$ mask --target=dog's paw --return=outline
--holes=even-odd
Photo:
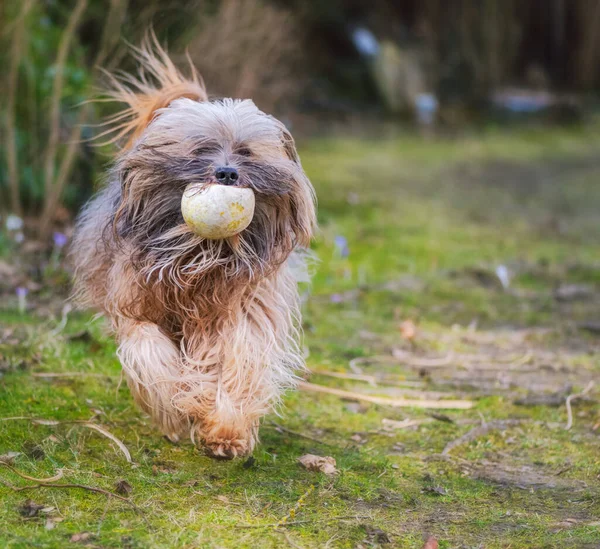
[[[226,460],[246,456],[252,453],[258,438],[258,422],[225,421],[222,417],[205,417],[202,422],[198,422],[192,429],[192,440],[204,448],[204,452],[211,458]]]
[[[217,459],[227,460],[248,455],[252,451],[253,447],[249,440],[243,439],[215,439],[217,440],[206,441],[204,442],[205,452],[207,456]]]

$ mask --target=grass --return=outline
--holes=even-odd
[[[57,332],[57,319],[16,313],[11,299],[0,315],[0,369],[0,418],[20,416],[61,420],[59,425],[40,425],[27,420],[0,421],[0,454],[20,452],[13,465],[21,473],[39,478],[64,471],[63,483],[78,483],[114,491],[124,479],[140,514],[125,502],[79,489],[44,488],[20,493],[0,484],[0,546],[5,547],[248,547],[423,547],[423,535],[435,535],[441,547],[597,547],[600,542],[600,466],[599,413],[593,399],[573,401],[574,427],[566,431],[565,395],[579,391],[599,374],[598,340],[578,327],[597,319],[600,266],[597,259],[600,156],[591,130],[525,130],[509,133],[496,131],[449,140],[425,141],[411,136],[373,142],[348,139],[311,140],[300,153],[319,196],[320,234],[314,247],[319,260],[305,306],[304,320],[309,367],[316,371],[351,372],[351,364],[366,374],[386,377],[378,386],[313,374],[311,382],[369,394],[415,398],[411,390],[474,400],[474,409],[445,412],[435,420],[407,429],[384,430],[383,419],[432,419],[425,411],[347,402],[334,396],[297,392],[287,395],[282,417],[268,417],[261,429],[261,444],[250,461],[215,462],[201,455],[189,442],[176,446],[164,441],[134,405],[120,378],[114,343],[103,334],[102,322],[73,314],[63,331]],[[307,452],[334,456],[340,474],[331,477],[299,468],[296,459]],[[514,417],[523,421],[505,429],[490,429],[442,456],[445,446],[481,423]],[[392,357],[394,348],[417,357],[463,357],[440,369],[420,368]],[[131,450],[133,465],[110,440],[74,422],[93,416]],[[556,288],[576,284],[584,299],[556,299]],[[0,478],[16,487],[31,484],[4,467]],[[46,378],[32,375],[41,372],[79,372],[93,375]],[[504,290],[496,275],[497,266],[507,267],[512,280]],[[416,324],[416,337],[402,338],[401,322]],[[35,513],[24,504],[30,499],[46,508]],[[530,399],[558,395],[552,406]],[[91,534],[81,542],[69,541],[81,532]],[[274,529],[287,516],[288,526]]]

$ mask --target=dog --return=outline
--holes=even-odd
[[[279,120],[260,111],[250,99],[209,99],[202,79],[190,62],[190,76],[185,76],[153,37],[132,52],[140,67],[137,75],[110,76],[110,96],[127,107],[107,121],[114,140],[123,144],[103,187],[83,209],[77,221],[71,252],[74,264],[74,296],[79,303],[95,309],[108,318],[118,344],[117,355],[134,399],[164,435],[174,442],[187,435],[211,457],[227,459],[250,454],[257,443],[260,418],[276,407],[284,390],[294,386],[303,365],[297,271],[316,228],[315,192],[301,165],[292,135]],[[181,201],[185,188],[192,184],[212,185],[223,172],[236,174],[233,184],[253,190],[256,202],[253,220],[243,232],[220,240],[210,240],[197,236],[182,218]]]

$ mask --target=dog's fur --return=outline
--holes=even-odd
[[[87,204],[78,221],[72,251],[76,268],[75,289],[77,300],[102,312],[110,319],[118,341],[118,355],[134,398],[164,434],[174,440],[187,433],[212,456],[227,458],[249,454],[256,443],[259,419],[275,405],[283,390],[294,385],[296,371],[304,366],[299,340],[299,309],[297,283],[291,264],[302,248],[308,245],[315,227],[314,191],[300,164],[292,136],[280,121],[260,111],[250,100],[209,100],[202,81],[193,69],[186,79],[154,40],[134,51],[141,68],[137,77],[112,78],[113,97],[129,106],[109,121],[117,139],[126,141],[109,175],[108,184]],[[239,185],[253,189],[257,205],[251,225],[239,235],[223,240],[205,240],[195,235],[183,221],[180,205],[183,189],[192,182],[211,182],[216,166],[232,166],[239,170]]]

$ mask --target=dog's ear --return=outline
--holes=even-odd
[[[299,156],[297,152],[294,139],[290,132],[282,125],[282,141],[285,152],[289,159],[293,161],[298,167],[294,176],[293,189],[289,199],[289,203],[291,223],[291,228],[295,235],[297,244],[303,247],[308,247],[312,238],[314,230],[316,226],[315,197],[315,193],[311,183],[302,168]]]
[[[160,45],[154,33],[149,33],[139,48],[132,47],[133,56],[139,64],[138,77],[122,74],[116,75],[106,72],[109,82],[108,96],[116,101],[127,104],[126,108],[109,118],[105,123],[109,128],[100,135],[112,134],[108,142],[120,142],[125,139],[124,149],[130,148],[136,140],[156,115],[157,110],[167,107],[175,99],[186,98],[198,101],[206,101],[208,97],[203,81],[188,56],[190,76],[186,77],[176,67],[166,52]]]
[[[296,149],[295,142],[294,138],[284,125],[282,123],[282,140],[285,151],[290,160],[294,161],[295,163],[300,164],[299,156]]]

